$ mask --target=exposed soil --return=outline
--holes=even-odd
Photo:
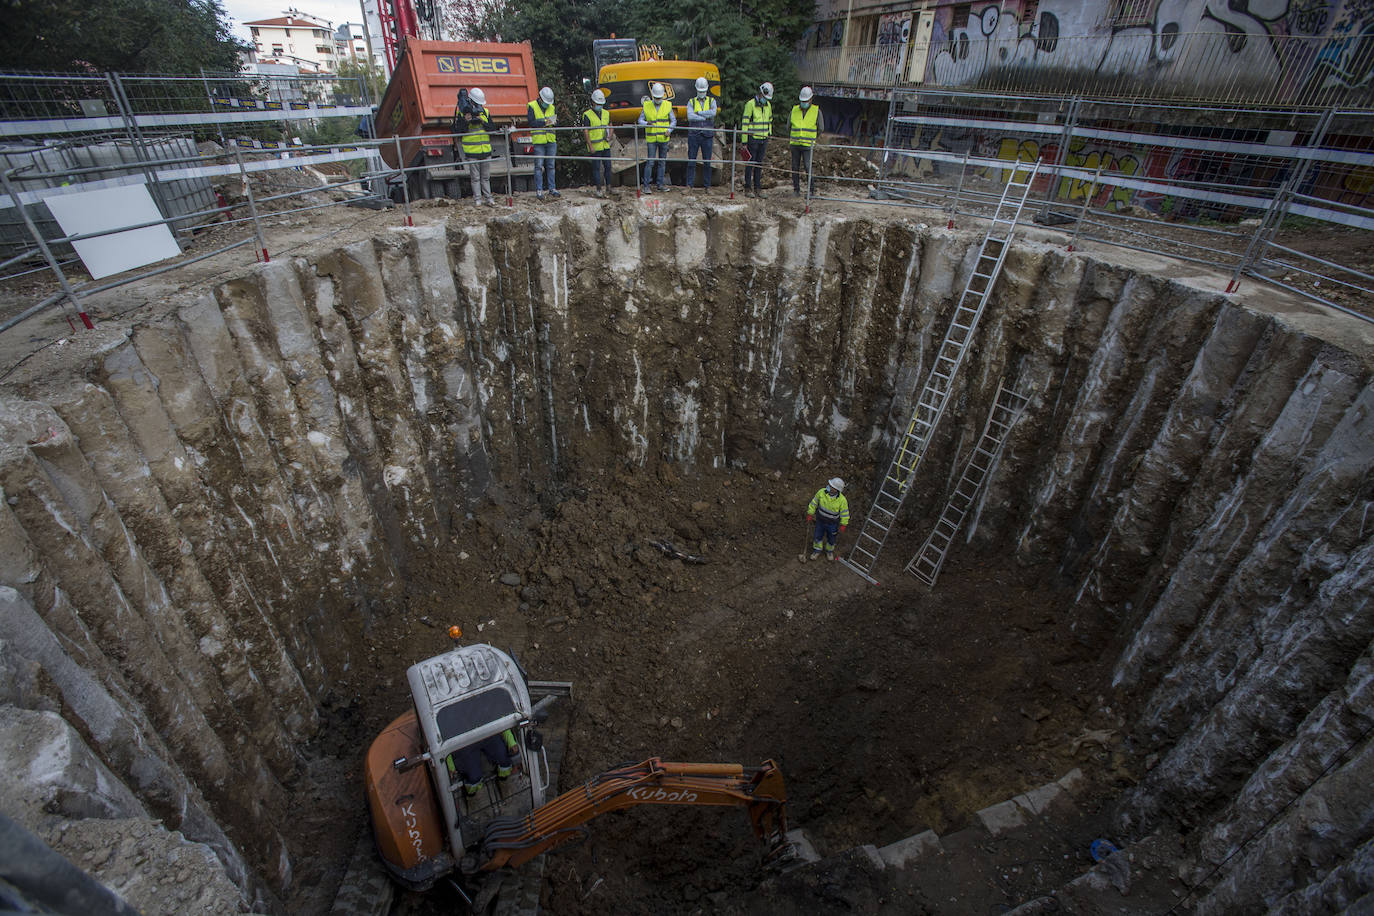
[[[470,638],[513,650],[533,677],[574,682],[563,791],[614,765],[648,758],[781,764],[788,784],[790,821],[807,829],[824,855],[864,843],[885,844],[928,828],[942,833],[966,825],[975,811],[1083,766],[1102,789],[1130,775],[1104,695],[1115,650],[1111,620],[1040,573],[967,548],[954,550],[934,592],[899,570],[924,532],[890,540],[879,569],[887,583],[875,590],[835,561],[802,562],[805,504],[832,467],[816,467],[785,476],[725,470],[691,478],[605,473],[584,489],[497,499],[454,533],[450,547],[409,569],[405,596],[373,627],[374,667],[337,688],[329,709],[330,723],[312,751],[322,781],[296,790],[315,801],[294,827],[299,887],[292,911],[321,912],[364,817],[356,802],[362,753],[379,727],[407,706],[404,668],[447,647],[446,625],[460,622]],[[555,853],[547,873],[546,909],[556,914],[618,912],[687,913],[745,893],[762,878],[761,852],[742,813],[726,809],[640,808],[594,821],[589,843]],[[446,912],[451,901],[442,889],[426,900],[408,899],[407,912]],[[665,541],[710,561],[699,566],[668,557],[648,542]],[[855,515],[863,513],[861,486],[851,485]],[[512,571],[522,577],[518,588],[499,581]]]

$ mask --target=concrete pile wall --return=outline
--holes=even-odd
[[[466,511],[496,482],[539,492],[609,465],[774,466],[816,459],[861,470],[856,507],[891,455],[976,253],[975,239],[871,219],[759,217],[737,207],[677,210],[651,221],[593,205],[475,225],[402,230],[313,259],[272,263],[220,286],[166,320],[106,336],[67,373],[11,386],[0,401],[0,583],[6,587],[0,660],[12,671],[41,671],[3,698],[34,709],[47,697],[151,815],[214,849],[245,888],[245,861],[277,892],[290,884],[290,854],[271,825],[300,744],[318,728],[316,704],[328,687],[359,667],[366,629],[412,557],[447,540],[452,515]],[[1351,768],[1370,755],[1368,682],[1374,540],[1370,366],[1344,350],[1209,294],[1034,245],[1014,250],[907,507],[913,527],[933,520],[1005,377],[1033,396],[979,512],[975,540],[1070,579],[1135,633],[1118,666],[1118,686],[1139,702],[1134,738],[1157,764],[1121,808],[1129,832],[1180,816],[1218,861],[1252,828],[1268,831],[1242,862],[1259,870],[1332,834],[1305,813],[1299,823],[1264,821],[1296,794],[1369,810],[1374,794]],[[1310,889],[1374,834],[1374,818],[1348,818],[1306,869],[1217,887],[1216,907]],[[1307,789],[1344,736],[1356,742],[1356,757]]]

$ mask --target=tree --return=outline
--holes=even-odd
[[[0,59],[7,69],[78,72],[114,70],[125,73],[194,73],[201,69],[236,72],[240,69],[239,54],[247,48],[231,36],[220,0],[6,0],[5,27],[0,29]]]
[[[372,61],[364,58],[345,59],[340,63],[336,72],[341,79],[361,79],[373,104],[378,104],[384,94],[387,83],[384,71]]]

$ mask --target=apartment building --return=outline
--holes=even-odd
[[[257,60],[262,63],[294,64],[303,73],[326,73],[336,71],[340,58],[333,27],[330,22],[291,8],[281,17],[244,23],[249,29]]]

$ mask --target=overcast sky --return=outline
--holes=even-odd
[[[243,23],[253,21],[281,17],[293,4],[287,0],[225,0],[224,5],[233,26],[232,31],[235,36],[244,40],[250,40],[250,33]],[[294,7],[303,13],[331,22],[335,29],[343,22],[362,23],[361,4],[356,0],[296,0]]]

